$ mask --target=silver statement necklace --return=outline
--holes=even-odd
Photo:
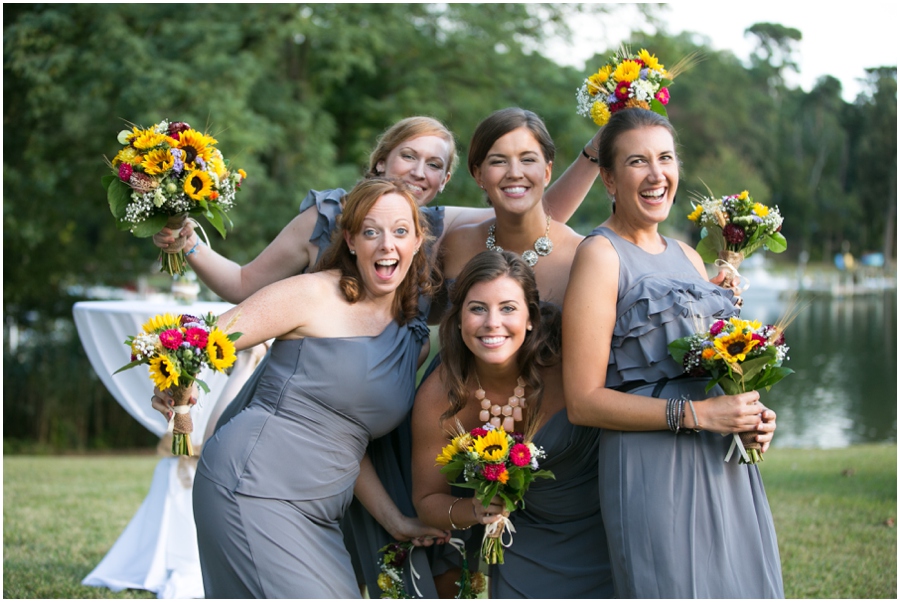
[[[545,234],[538,238],[533,245],[534,250],[528,249],[522,255],[523,259],[531,268],[537,263],[540,257],[549,255],[553,249],[553,244],[549,236],[551,224],[551,218],[548,214]],[[496,223],[489,226],[488,236],[486,240],[486,246],[488,250],[502,252],[504,249],[496,245],[495,234]]]

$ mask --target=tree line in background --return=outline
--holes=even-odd
[[[223,154],[249,173],[231,216],[236,225],[226,240],[213,240],[217,250],[241,263],[253,258],[291,219],[309,188],[349,187],[360,178],[377,135],[397,119],[418,114],[438,117],[456,133],[462,164],[437,204],[481,205],[483,196],[464,169],[466,145],[477,123],[496,109],[517,105],[537,112],[545,121],[557,145],[556,175],[561,173],[595,131],[593,123],[575,114],[575,89],[616,49],[598,35],[597,53],[584,72],[555,64],[540,52],[551,37],[569,35],[565,22],[580,13],[595,12],[618,19],[616,5],[437,4],[189,5],[127,4],[4,5],[4,395],[4,449],[15,451],[15,441],[36,442],[50,449],[149,445],[153,438],[121,409],[93,375],[70,321],[76,290],[94,284],[128,287],[155,269],[156,247],[115,229],[99,179],[108,172],[103,159],[117,151],[116,135],[128,121],[146,126],[164,119],[185,121],[216,136]],[[896,65],[868,70],[867,91],[851,104],[842,99],[839,79],[824,76],[809,93],[786,85],[801,31],[763,22],[747,30],[758,47],[748,66],[726,51],[712,51],[690,35],[634,34],[628,44],[649,50],[668,66],[698,49],[706,58],[673,84],[669,116],[678,131],[684,178],[669,227],[684,238],[695,235],[687,220],[690,192],[728,194],[749,189],[756,200],[781,208],[789,243],[788,260],[805,251],[812,260],[828,259],[846,243],[856,255],[873,250],[895,258],[896,192]],[[609,201],[598,183],[571,222],[584,234],[609,215]],[[648,23],[659,25],[659,9],[647,4],[643,11]]]

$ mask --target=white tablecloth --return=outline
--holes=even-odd
[[[99,565],[81,582],[85,585],[109,588],[116,592],[127,588],[153,591],[160,598],[204,598],[192,506],[192,484],[196,460],[170,457],[161,459],[155,470],[148,495],[131,521]],[[153,388],[146,366],[139,366],[113,376],[113,372],[130,361],[130,352],[124,342],[127,337],[138,333],[149,318],[162,313],[201,315],[211,311],[218,315],[232,306],[225,303],[199,303],[188,306],[169,303],[124,301],[78,302],[73,309],[76,326],[89,360],[103,383],[120,404],[137,420],[157,436],[167,433],[167,421],[150,404]],[[201,444],[205,428],[227,383],[231,385],[227,398],[233,397],[235,382],[228,383],[227,376],[206,370],[201,376],[211,388],[210,394],[202,393],[192,413],[194,428],[192,440],[195,445]]]

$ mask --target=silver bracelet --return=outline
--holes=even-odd
[[[451,504],[448,511],[448,516],[450,524],[453,530],[466,530],[471,528],[471,526],[463,527],[457,526],[454,522],[452,518],[452,509],[456,503],[464,498],[460,497],[455,499]]]

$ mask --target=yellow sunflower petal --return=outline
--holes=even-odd
[[[210,365],[218,371],[222,372],[233,364],[236,358],[236,353],[234,344],[219,328],[214,328],[209,334],[206,350],[208,355]]]

